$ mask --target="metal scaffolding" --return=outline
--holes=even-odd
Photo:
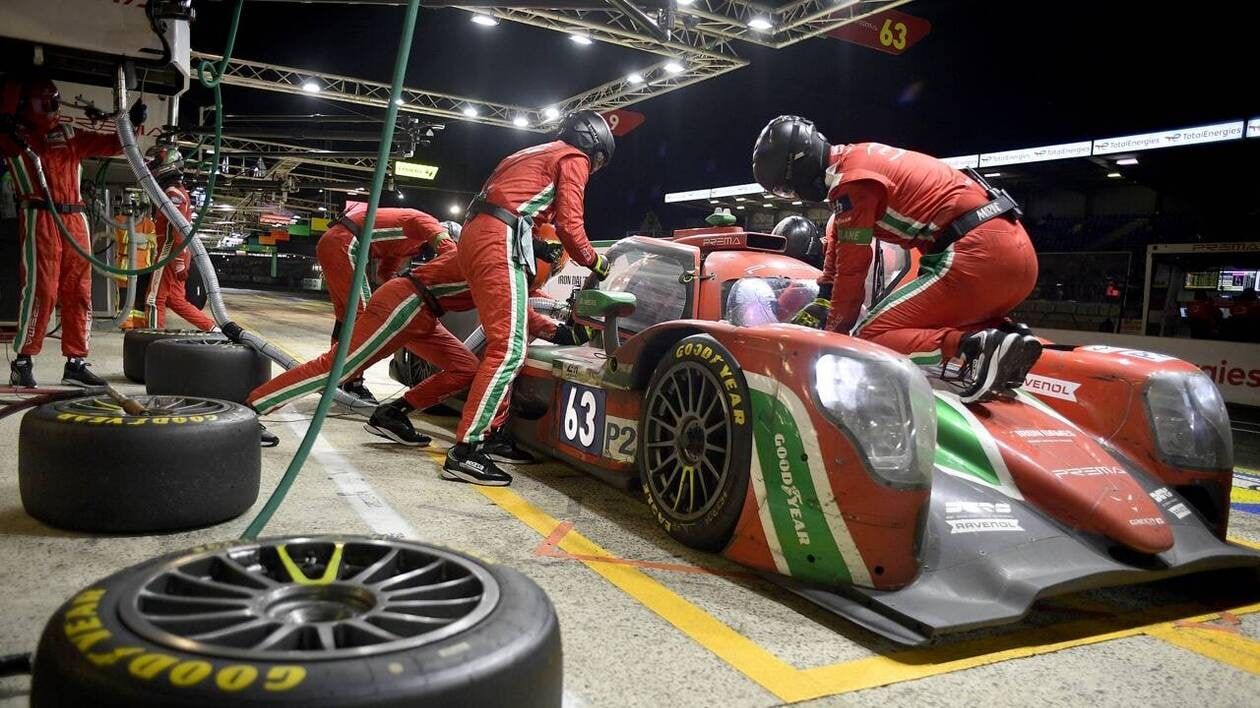
[[[907,0],[799,0],[777,7],[741,0],[693,0],[676,4],[675,13],[657,16],[672,19],[668,40],[656,38],[634,23],[630,16],[610,6],[591,9],[457,8],[506,20],[638,50],[663,57],[639,70],[546,106],[522,106],[404,86],[399,111],[538,132],[546,132],[559,116],[578,109],[605,111],[623,107],[741,68],[749,63],[734,50],[736,40],[773,48],[782,48],[911,1]],[[388,83],[299,68],[233,58],[224,69],[223,84],[322,98],[384,109],[389,101]],[[263,179],[283,181],[300,164],[347,172],[326,177],[304,174],[302,178],[344,183],[374,169],[374,158],[325,156],[310,147],[266,140],[223,139],[223,154],[277,152]],[[221,60],[217,55],[194,52],[193,59]],[[184,135],[181,145],[195,145],[195,139]],[[257,198],[245,195],[246,206]]]

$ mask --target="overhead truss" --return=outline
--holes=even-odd
[[[744,0],[693,0],[677,4],[672,23],[669,40],[662,41],[643,32],[628,16],[610,6],[593,9],[458,8],[567,34],[583,34],[591,39],[658,55],[661,59],[627,75],[547,105],[524,106],[411,87],[403,87],[398,110],[448,119],[540,132],[547,131],[559,116],[578,109],[605,111],[623,107],[747,66],[748,61],[736,54],[736,41],[779,49],[908,2],[912,0],[799,0],[777,7]],[[224,69],[222,83],[269,91],[324,98],[383,109],[390,101],[390,86],[383,82],[287,66],[232,58]],[[282,180],[301,164],[349,173],[325,178],[330,182],[354,180],[354,175],[373,171],[375,158],[326,156],[311,148],[272,141],[223,139],[223,154],[287,152],[270,161],[265,180]],[[221,56],[194,51],[193,58],[220,62]],[[180,144],[195,145],[195,138],[184,136]],[[303,180],[320,178],[303,174]],[[257,199],[245,196],[247,204]]]

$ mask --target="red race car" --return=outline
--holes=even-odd
[[[1226,542],[1233,446],[1225,405],[1211,380],[1189,363],[1141,351],[1050,345],[1015,397],[964,405],[937,369],[921,369],[896,352],[849,336],[784,323],[816,294],[817,269],[782,254],[785,242],[777,236],[719,228],[679,232],[674,240],[628,237],[607,250],[612,274],[596,288],[573,294],[574,317],[600,329],[603,335],[584,347],[534,343],[513,392],[513,430],[519,442],[620,486],[640,486],[660,526],[686,546],[721,553],[865,627],[905,643],[922,643],[939,634],[1018,621],[1038,597],[1210,570],[1260,566],[1260,554]],[[885,252],[868,281],[873,302],[915,273],[914,260]]]

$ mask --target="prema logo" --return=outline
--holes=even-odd
[[[1024,389],[1037,394],[1074,402],[1078,401],[1075,392],[1082,384],[1039,375],[1029,374],[1024,383]]]

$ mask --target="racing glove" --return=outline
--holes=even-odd
[[[817,329],[821,329],[825,327],[831,308],[831,300],[818,296],[814,301],[802,308],[791,318],[790,323]]]
[[[533,239],[533,247],[535,256],[553,265],[559,261],[564,253],[564,248],[561,243],[557,242]]]
[[[597,254],[596,260],[590,267],[592,273],[596,276],[597,280],[602,281],[606,279],[610,272],[610,264],[605,256]]]
[[[562,345],[577,345],[584,344],[590,341],[593,336],[594,332],[592,328],[582,325],[565,323],[558,325],[555,332],[550,341],[555,344]]]
[[[147,118],[147,106],[142,101],[138,101],[129,109],[128,116],[133,126],[138,126],[143,124]]]

